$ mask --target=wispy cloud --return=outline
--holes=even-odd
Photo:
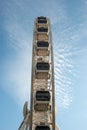
[[[34,1],[31,2],[27,0],[25,1],[14,1],[9,0],[9,1],[4,3],[3,5],[3,9],[2,14],[3,12],[4,21],[3,25],[4,29],[8,36],[9,42],[7,42],[8,46],[9,47],[14,51],[15,49],[15,57],[14,59],[10,59],[9,57],[8,62],[5,58],[4,60],[5,72],[4,82],[3,83],[6,87],[4,87],[4,90],[9,92],[14,99],[19,103],[17,104],[21,104],[22,107],[24,102],[24,101],[29,99],[30,95],[29,96],[31,77],[31,68],[32,42],[33,34],[31,34],[31,30],[33,30],[33,18],[37,17],[39,15],[44,15],[50,18],[51,19],[51,23],[54,24],[58,22],[56,21],[63,21],[60,19],[64,19],[65,17],[65,13],[63,9],[63,5],[58,1],[50,1],[50,7],[49,5],[49,1],[41,2],[43,1],[38,0],[34,6]],[[41,7],[41,9],[38,8]],[[7,86],[8,86],[8,90],[7,88]],[[58,17],[56,16],[59,15]],[[4,84],[9,84],[7,85]],[[9,67],[6,67],[7,66]]]
[[[55,71],[55,84],[56,102],[57,108],[60,110],[67,108],[72,104],[73,98],[73,93],[75,86],[75,81],[78,76],[78,71],[77,66],[79,66],[78,60],[81,60],[80,56],[85,52],[87,52],[87,49],[86,42],[84,41],[85,37],[85,36],[87,33],[87,32],[85,28],[87,25],[85,21],[84,20],[77,23],[73,25],[70,22],[68,18],[68,15],[66,15],[66,19],[63,21],[67,24],[65,24],[62,22],[57,22],[57,23],[53,25],[53,30],[54,28],[53,34],[54,52]],[[87,17],[87,15],[84,15],[85,20]],[[83,16],[79,16],[78,14],[78,18]],[[66,21],[68,21],[68,22],[65,22],[65,20]],[[84,44],[83,45],[83,40],[84,42]],[[81,8],[82,10],[83,10],[83,8]],[[84,9],[85,10],[87,10],[87,9]]]
[[[26,100],[28,100],[29,102],[30,96],[30,92],[31,76],[31,59],[29,51],[29,49],[24,50],[24,51],[20,49],[19,50],[18,48],[19,52],[15,58],[10,60],[9,58],[8,61],[4,61],[4,75],[3,82],[4,86],[3,84],[4,88],[3,89],[9,93],[14,99],[17,103],[21,105],[21,108]]]
[[[11,47],[10,48],[16,51],[16,57],[13,61],[11,58],[8,62],[5,61],[6,66],[10,61],[10,67],[9,65],[5,73],[6,80],[5,78],[4,80],[8,83],[8,91],[5,87],[4,89],[10,93],[19,104],[23,105],[24,101],[29,99],[30,95],[29,96],[31,77],[31,67],[32,41],[33,35],[30,30],[33,30],[33,19],[39,15],[44,15],[50,18],[51,20],[52,25],[54,52],[55,72],[56,102],[57,107],[61,109],[62,108],[67,108],[71,105],[73,98],[73,87],[74,81],[73,83],[74,78],[72,77],[76,76],[77,71],[75,68],[75,63],[76,61],[74,57],[83,52],[84,50],[79,47],[78,49],[79,42],[84,34],[86,33],[87,35],[87,32],[85,28],[86,23],[83,21],[75,25],[71,24],[66,10],[67,6],[64,4],[64,1],[49,1],[42,2],[41,0],[37,0],[37,1],[34,5],[34,1],[28,1],[30,0],[22,1],[11,1],[7,2],[4,4],[3,14],[5,21],[3,26],[8,36],[10,42],[6,44]],[[50,2],[50,6],[49,7],[49,2]],[[87,15],[83,16],[86,17]]]

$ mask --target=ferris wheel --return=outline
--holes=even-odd
[[[20,126],[18,130],[59,130],[59,128],[55,123],[55,94],[54,75],[54,67],[53,52],[52,37],[51,26],[49,18],[47,18],[42,16],[36,18],[34,24],[33,41],[32,58],[32,62],[31,81],[31,95],[30,108],[30,112],[28,109],[28,102],[25,102],[23,110],[24,119]]]

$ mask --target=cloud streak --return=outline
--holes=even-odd
[[[15,58],[14,60],[10,59],[3,64],[7,65],[9,61],[10,62],[10,66],[6,69],[5,76],[4,80],[7,81],[6,84],[8,83],[8,90],[5,86],[4,89],[5,91],[9,91],[9,92],[19,105],[20,102],[21,106],[23,106],[24,101],[29,99],[30,95],[29,96],[30,91],[31,73],[31,67],[32,43],[33,33],[31,33],[31,32],[33,28],[33,22],[34,18],[41,14],[46,16],[50,18],[51,20],[52,25],[54,52],[55,72],[55,80],[56,104],[59,110],[67,108],[72,104],[73,96],[73,92],[74,76],[76,76],[77,71],[75,67],[75,63],[76,61],[74,57],[78,56],[80,54],[84,51],[84,49],[78,48],[79,41],[80,41],[82,37],[85,33],[87,34],[87,32],[85,28],[86,23],[83,21],[82,22],[75,25],[72,25],[70,21],[66,10],[67,6],[62,3],[65,1],[50,1],[50,7],[49,5],[49,1],[42,2],[41,0],[37,0],[37,3],[33,4],[34,2],[28,0],[24,1],[10,1],[6,2],[5,3],[4,7],[3,12],[2,11],[5,21],[3,26],[8,36],[10,42],[6,44],[13,50],[15,50]],[[84,32],[84,33],[82,36],[82,32]],[[41,7],[41,9],[38,8]],[[83,16],[86,17],[86,15]]]

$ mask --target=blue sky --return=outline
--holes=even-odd
[[[44,0],[46,1],[38,0],[23,0],[4,0],[0,2],[0,62],[0,119],[0,130],[17,130],[23,118],[22,113],[23,104],[26,100],[30,101],[30,95],[31,73],[31,67],[32,47],[33,33],[34,23],[34,19],[39,16],[45,16],[50,18],[51,22],[53,38],[54,53],[55,71],[55,87],[56,107],[57,111],[56,116],[56,121],[59,125],[61,130],[86,130],[87,128],[87,69],[87,0]]]

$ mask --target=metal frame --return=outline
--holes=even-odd
[[[41,23],[43,24],[36,22],[38,21],[37,19],[39,18],[36,18],[34,22],[34,26],[33,39],[32,56],[32,62],[31,79],[31,97],[30,108],[30,112],[27,111],[27,106],[25,104],[24,108],[25,110],[24,111],[25,115],[24,120],[21,124],[18,130],[35,130],[36,126],[39,125],[46,125],[50,127],[50,130],[55,130],[55,94],[54,77],[54,64],[53,53],[52,36],[50,20],[47,17],[47,23]],[[40,101],[40,106],[41,108],[41,104],[45,104],[49,106],[47,110],[39,111],[35,110],[34,106],[36,105],[34,104],[38,102],[36,101],[35,100],[35,95],[37,91],[40,91],[38,90],[44,91],[46,91],[45,90],[50,92],[50,97],[51,97],[48,103],[48,104],[45,100],[44,103]],[[42,31],[41,33],[36,31],[38,27],[38,26],[43,27],[45,26],[48,27],[48,31],[47,33],[45,32],[48,36],[48,40],[45,39],[43,34],[42,40],[41,38],[40,40],[48,41],[50,46],[49,46],[47,50],[44,48],[37,48],[42,50],[40,50],[40,51],[44,52],[39,54],[41,55],[37,55],[37,53],[36,42],[38,41],[37,36],[37,34],[42,34]],[[43,59],[41,60],[45,62],[47,61],[50,65],[50,71],[49,69],[48,73],[44,71],[43,70],[41,74],[42,78],[36,78],[37,73],[35,72],[36,70],[36,63],[37,63],[39,59]],[[43,76],[45,73],[50,76],[47,78]],[[45,51],[48,51],[48,55],[44,54],[47,52]],[[26,113],[27,112],[27,115]]]
[[[32,76],[31,80],[32,78],[31,89],[31,108],[30,112],[31,110],[30,126],[30,130],[34,130],[36,126],[36,124],[40,125],[40,123],[43,123],[45,125],[47,124],[48,125],[52,128],[49,129],[54,130],[55,130],[55,101],[54,94],[55,96],[54,91],[55,91],[54,88],[55,88],[54,85],[54,67],[53,54],[52,39],[52,35],[51,30],[50,21],[47,17],[47,23],[49,23],[45,25],[47,25],[49,30],[48,33],[49,43],[51,44],[51,48],[48,56],[42,56],[48,59],[51,67],[50,72],[50,79],[45,79],[45,80],[47,83],[46,89],[48,88],[49,91],[51,91],[51,101],[49,102],[50,104],[51,110],[49,110],[45,112],[44,111],[40,112],[34,110],[35,101],[34,100],[34,93],[38,90],[37,86],[40,86],[40,82],[38,82],[38,78],[36,83],[35,69],[35,65],[37,62],[38,58],[35,52],[38,51],[35,49],[36,37],[36,36],[38,32],[36,31],[37,29],[37,24],[38,26],[37,19],[35,20],[34,27],[33,45],[32,62]],[[48,87],[48,83],[49,81],[51,86]],[[43,82],[43,79],[41,79],[41,82]],[[43,26],[45,24],[42,24],[42,28]],[[41,24],[40,25],[41,27]],[[42,74],[43,76],[43,73]],[[44,84],[43,85],[44,87]]]

